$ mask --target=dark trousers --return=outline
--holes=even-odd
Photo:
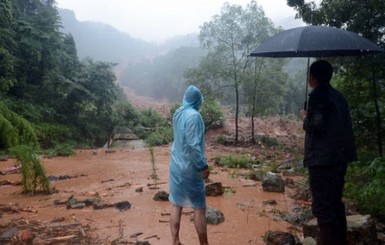
[[[309,176],[310,188],[312,196],[312,210],[313,214],[317,219],[319,230],[318,245],[343,245],[347,244],[346,238],[347,226],[345,210],[345,207],[342,201],[343,190],[345,181],[344,179],[347,168],[347,164],[341,164],[339,165],[334,165],[311,167],[308,168],[309,172]]]

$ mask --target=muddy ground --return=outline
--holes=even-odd
[[[11,183],[0,185],[0,207],[3,207],[0,222],[2,233],[10,223],[24,218],[28,222],[37,221],[48,226],[54,221],[59,221],[59,224],[81,223],[85,235],[93,238],[95,243],[108,244],[115,240],[130,242],[147,239],[151,244],[164,245],[171,244],[168,217],[170,203],[166,201],[154,201],[153,197],[159,191],[168,191],[168,178],[170,151],[170,145],[154,148],[157,182],[152,178],[153,170],[149,149],[145,147],[86,149],[78,149],[75,156],[67,157],[41,158],[48,176],[61,177],[61,180],[51,181],[51,187],[56,191],[49,195],[23,195],[21,186],[13,184],[20,180],[20,173],[0,175],[0,181]],[[245,145],[241,147],[219,145],[214,141],[218,135],[233,136],[232,119],[228,119],[225,130],[207,132],[207,157],[209,165],[213,166],[210,177],[212,182],[221,182],[228,189],[223,196],[207,198],[208,207],[218,208],[224,213],[225,219],[224,223],[208,226],[209,240],[211,245],[254,244],[264,244],[262,236],[269,230],[291,231],[301,236],[300,227],[294,227],[278,217],[280,213],[289,211],[295,206],[295,202],[290,196],[294,191],[286,187],[286,193],[267,193],[262,191],[261,182],[251,182],[237,172],[242,172],[214,166],[213,157],[218,154],[249,154],[263,161],[275,161],[280,163],[297,158],[300,154],[303,137],[299,122],[291,120],[274,117],[272,118],[256,119],[256,128],[259,140],[263,135],[276,138],[280,142],[279,146],[269,147],[260,142],[253,145]],[[79,201],[97,196],[104,203],[116,203],[127,201],[132,205],[128,210],[122,210],[112,207],[96,210],[92,206],[68,210],[65,204],[57,205],[61,201],[67,201],[72,196]],[[189,214],[182,216],[181,239],[184,245],[197,244],[197,237]],[[16,164],[14,159],[0,162],[0,170],[7,170]],[[241,135],[246,135],[248,119],[241,119]],[[278,204],[274,206],[267,205],[262,202],[273,198]],[[141,186],[144,192],[137,192]],[[129,236],[141,234],[135,238]],[[9,210],[4,207],[14,207]],[[61,238],[66,234],[60,234]]]
[[[101,244],[132,244],[136,241],[147,240],[151,245],[171,245],[169,222],[170,203],[166,201],[154,201],[153,196],[160,191],[168,191],[168,177],[170,153],[170,144],[154,148],[156,174],[159,180],[154,180],[154,172],[149,149],[141,146],[137,147],[86,149],[78,149],[73,157],[40,158],[48,176],[59,178],[51,181],[52,194],[26,195],[22,193],[22,186],[16,184],[21,181],[21,172],[9,173],[10,169],[17,164],[15,158],[0,162],[0,205],[0,235],[15,235],[14,240],[29,240],[41,236],[34,244]],[[291,231],[301,237],[301,228],[292,226],[280,218],[280,214],[291,210],[298,205],[291,197],[295,190],[286,187],[286,193],[267,193],[262,191],[261,182],[246,180],[243,171],[214,166],[213,157],[219,154],[247,154],[256,158],[262,163],[274,163],[279,164],[290,161],[298,161],[302,157],[303,133],[299,120],[276,117],[254,119],[257,140],[255,144],[244,143],[250,138],[250,118],[240,118],[240,139],[243,143],[238,146],[230,145],[226,146],[215,143],[218,136],[228,139],[234,139],[234,120],[227,112],[225,128],[220,130],[206,132],[206,155],[209,164],[212,168],[210,178],[211,182],[221,182],[226,189],[224,195],[215,197],[207,197],[207,206],[220,209],[225,217],[225,221],[218,225],[208,225],[209,241],[211,245],[264,244],[262,236],[269,230]],[[166,115],[169,111],[170,105],[137,96],[125,87],[129,100],[140,109],[151,107]],[[198,244],[197,236],[189,213],[183,215],[180,235],[183,245]],[[71,198],[80,201],[87,199],[96,200],[105,204],[112,204],[101,209],[94,209],[92,205],[81,208],[68,209],[66,203]],[[129,209],[117,209],[113,204],[123,203],[132,205]],[[272,198],[278,202],[274,207],[263,203]],[[272,145],[262,139],[276,139],[280,145]],[[57,231],[54,227],[64,228]],[[18,228],[12,229],[12,224]]]

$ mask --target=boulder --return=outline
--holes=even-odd
[[[209,224],[216,225],[221,223],[224,222],[225,218],[223,213],[218,209],[214,208],[207,208],[205,213],[206,219],[206,223]],[[190,218],[190,221],[194,221],[194,214],[192,214]]]
[[[301,241],[302,245],[317,245],[317,244],[314,238],[310,237],[307,237],[305,238]]]
[[[224,192],[223,187],[221,182],[214,182],[216,183],[212,183],[208,184],[205,186],[206,196],[218,196],[223,194]]]
[[[211,224],[216,225],[221,223],[224,222],[225,218],[223,213],[218,209],[214,208],[207,208],[205,213],[206,219],[207,224]]]
[[[266,245],[295,245],[299,244],[299,240],[298,237],[297,237],[292,234],[287,232],[277,231],[269,231],[267,232],[266,232],[264,237],[264,241]]]
[[[268,192],[276,192],[281,193],[285,191],[285,187],[284,182],[281,176],[277,174],[271,173],[273,172],[268,172],[264,178],[262,183],[262,187],[263,191]]]
[[[347,240],[349,245],[364,245],[377,244],[377,235],[376,226],[374,220],[368,215],[347,215]],[[312,237],[317,240],[318,235],[319,231],[316,219],[312,219],[304,224],[303,229],[304,237]]]
[[[168,201],[169,195],[167,192],[164,191],[160,191],[158,192],[154,195],[153,200],[158,201]]]
[[[371,215],[350,215],[348,216],[347,217],[347,226],[348,230],[347,235],[348,244],[361,245],[365,245],[376,244],[377,242],[377,235],[376,226],[374,220],[369,216]]]

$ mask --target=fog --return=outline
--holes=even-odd
[[[222,0],[80,0],[56,0],[57,4],[59,8],[69,9],[74,11],[78,20],[83,21],[95,21],[109,24],[121,31],[128,33],[131,37],[153,42],[161,42],[172,37],[192,33],[198,33],[201,25],[205,22],[210,20],[212,16],[220,13],[221,8],[225,2],[232,4],[238,4],[245,7],[251,1],[243,0],[230,0],[226,1]],[[258,5],[263,8],[267,17],[271,19],[277,26],[281,26],[286,29],[304,24],[299,20],[294,21],[295,11],[287,5],[287,0],[257,0]]]

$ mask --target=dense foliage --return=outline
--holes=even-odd
[[[4,150],[19,144],[39,144],[44,148],[53,147],[59,143],[67,142],[72,145],[97,146],[103,145],[109,137],[115,125],[122,124],[129,124],[138,119],[137,112],[133,112],[122,91],[115,83],[115,77],[112,64],[86,59],[79,62],[74,40],[71,34],[64,34],[60,32],[61,21],[54,0],[33,0],[29,1],[17,0],[2,0],[0,6],[0,124],[0,148]]]

